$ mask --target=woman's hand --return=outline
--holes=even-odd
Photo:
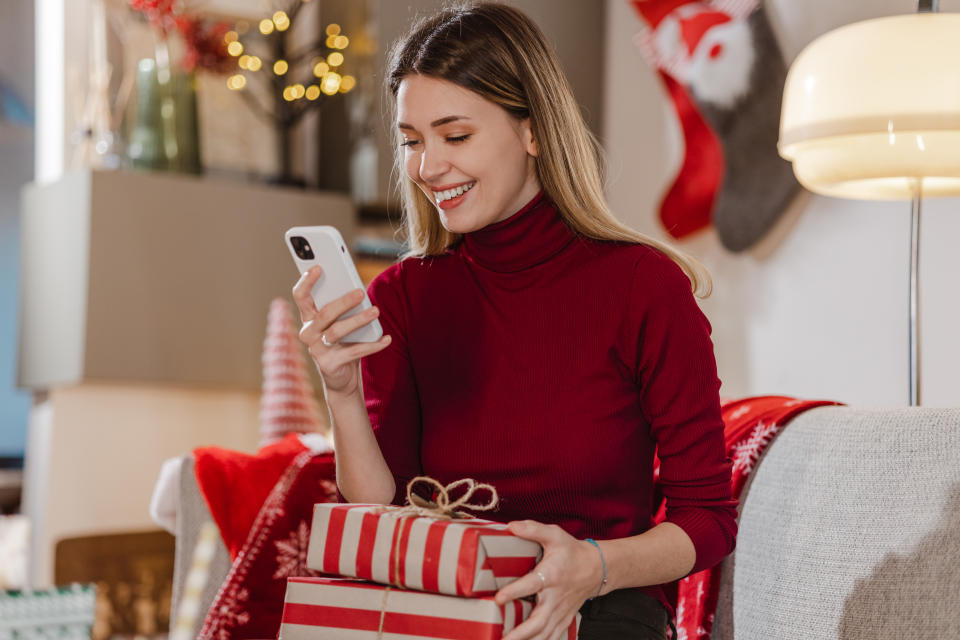
[[[601,560],[597,550],[588,542],[575,539],[557,525],[546,525],[530,520],[509,522],[509,529],[514,535],[540,543],[544,550],[541,562],[527,575],[500,589],[495,596],[495,601],[500,605],[521,597],[537,594],[537,603],[528,619],[511,631],[503,640],[553,640],[564,638],[568,628],[582,605],[587,599],[596,595],[603,576]]]
[[[370,323],[379,316],[379,310],[376,306],[347,318],[339,319],[341,315],[359,305],[364,300],[364,290],[356,289],[333,301],[318,310],[311,295],[312,288],[323,271],[318,265],[303,273],[293,289],[293,297],[300,312],[303,325],[299,333],[299,338],[307,347],[322,376],[327,393],[331,392],[345,395],[360,392],[360,378],[359,359],[380,351],[390,344],[390,335],[384,335],[377,342],[342,345],[338,341],[353,331]],[[331,346],[324,344],[323,337]]]

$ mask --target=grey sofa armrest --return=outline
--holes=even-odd
[[[179,483],[179,502],[176,526],[175,563],[171,608],[171,629],[176,626],[177,614],[201,526],[206,522],[212,522],[212,517],[198,486],[194,470],[194,459],[192,455],[186,455],[182,460]],[[202,613],[194,630],[194,637],[198,636],[205,615],[213,601],[231,566],[229,554],[222,540],[218,537],[216,550],[204,590],[200,609]]]
[[[960,409],[904,408],[866,410],[847,407],[822,407],[802,413],[778,435],[759,462],[741,499],[737,549],[723,562],[721,587],[713,634],[714,640],[793,639],[889,640],[918,637],[940,638],[955,637],[960,626],[960,463]]]

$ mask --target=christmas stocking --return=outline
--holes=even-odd
[[[645,23],[634,42],[659,73],[675,108],[684,135],[685,151],[681,169],[661,203],[660,218],[667,231],[675,238],[682,238],[713,223],[725,248],[738,253],[752,246],[770,230],[799,188],[789,164],[778,156],[776,148],[781,98],[787,70],[760,0],[630,0]]]

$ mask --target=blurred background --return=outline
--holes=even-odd
[[[333,224],[345,235],[365,283],[395,261],[404,248],[383,85],[385,51],[415,17],[443,5],[437,0],[4,0],[0,5],[0,509],[0,589],[41,589],[74,583],[98,585],[93,637],[167,637],[176,542],[151,519],[148,506],[163,461],[209,445],[253,453],[260,446],[264,343],[271,300],[289,297],[297,275],[282,239],[283,230],[298,224]],[[807,194],[793,183],[776,189],[764,166],[779,162],[774,146],[783,72],[799,51],[818,35],[852,21],[916,10],[911,0],[767,1],[751,19],[753,58],[771,61],[768,75],[744,75],[732,101],[708,101],[717,74],[687,77],[687,94],[666,82],[650,30],[661,17],[629,0],[510,0],[536,21],[556,48],[588,125],[604,147],[608,163],[607,194],[612,209],[626,224],[697,256],[713,274],[715,290],[701,305],[711,321],[723,395],[788,394],[865,406],[906,406],[908,207],[898,203],[839,200]],[[960,235],[955,199],[927,204],[922,261],[924,405],[958,406],[955,278],[960,261],[952,240]],[[713,222],[694,220],[693,205],[667,199],[701,142],[683,120],[681,104],[692,97],[715,127],[743,197]],[[716,33],[704,59],[726,64],[738,42]],[[710,32],[703,24],[681,38],[692,60]],[[771,126],[770,145],[736,132]],[[325,421],[320,381],[312,364],[307,367]],[[680,235],[664,221],[678,217],[690,223]],[[941,11],[958,10],[960,3],[943,1]],[[736,2],[714,3],[735,14]]]

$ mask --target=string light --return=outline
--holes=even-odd
[[[330,67],[326,62],[321,61],[316,64],[313,69],[313,72],[316,77],[321,77],[329,71]]]
[[[242,44],[238,41],[233,41],[228,44],[227,50],[230,55],[236,57],[242,54],[244,49]]]
[[[344,57],[342,53],[338,52],[333,52],[327,57],[327,61],[331,67],[336,67],[341,65],[344,61]]]
[[[282,75],[286,74],[289,68],[288,64],[285,60],[281,59],[276,61],[273,66],[273,72],[277,75]]]
[[[321,91],[317,85],[310,85],[306,90],[305,95],[308,100],[313,101],[317,99],[320,95]]]
[[[224,33],[224,41],[228,44],[237,40],[238,38],[238,33],[232,30]]]
[[[335,36],[339,34],[341,29],[339,25],[335,23],[331,23],[331,24],[327,26],[325,33],[329,36]]]
[[[232,90],[239,90],[244,88],[246,84],[246,79],[242,74],[237,74],[228,78],[227,83],[228,88]]]
[[[295,99],[293,95],[293,87],[287,86],[283,92],[283,96],[284,100],[288,101],[292,101]]]
[[[348,37],[344,35],[339,35],[334,38],[334,48],[343,49],[347,48],[349,41]]]
[[[235,28],[236,32],[240,35],[242,35],[248,32],[250,26],[248,22],[244,20],[241,20],[236,23]]]
[[[249,69],[250,67],[251,56],[244,54],[238,60],[238,66],[243,69]]]
[[[268,19],[262,19],[259,24],[259,30],[263,35],[267,35],[271,34],[274,30],[274,24],[272,20]]]
[[[352,76],[348,75],[344,75],[341,80],[340,85],[339,91],[342,93],[346,93],[353,89],[356,84],[356,79]]]
[[[324,77],[321,84],[321,88],[322,92],[328,95],[332,95],[338,92],[341,82],[341,76],[334,72],[329,72]]]
[[[338,36],[332,35],[331,35],[326,38],[325,43],[328,48],[336,48],[335,45],[336,40]]]
[[[290,19],[284,11],[276,11],[273,16],[273,21],[278,31],[284,31],[288,29],[290,25]]]
[[[256,72],[262,67],[262,61],[259,57],[255,56],[250,56],[248,63],[248,70]]]

